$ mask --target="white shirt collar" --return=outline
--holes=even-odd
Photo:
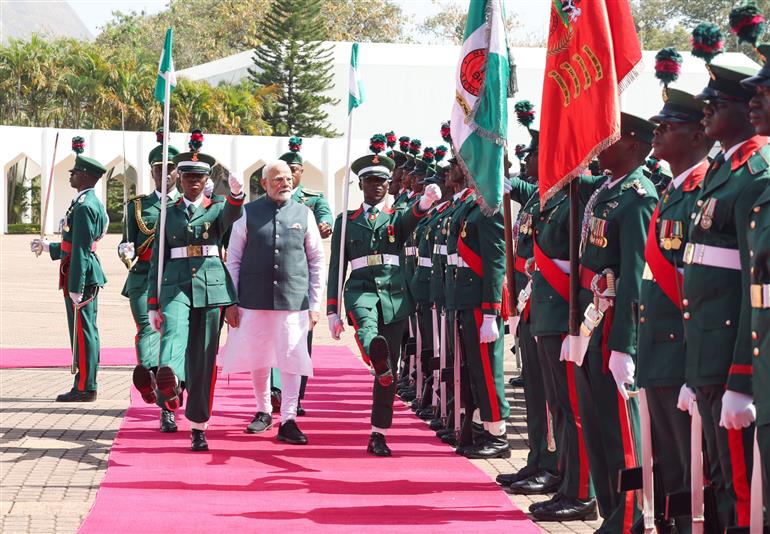
[[[462,195],[466,192],[468,188],[465,188],[460,191],[454,194],[453,196],[453,200],[456,200],[462,197]]]
[[[725,151],[724,152],[725,161],[729,160],[734,153],[747,142],[751,139],[748,139],[735,145],[731,147]]]
[[[608,184],[608,189],[610,189],[614,187],[619,183],[626,178],[627,175],[623,175],[623,176],[617,179],[609,181]]]
[[[73,201],[77,200],[79,197],[90,191],[94,190],[94,188],[88,188],[81,191],[77,192],[75,196],[74,197]]]
[[[173,200],[177,197],[177,193],[176,189],[171,190],[173,191],[167,191],[167,197]],[[155,190],[154,192],[159,200],[162,198],[162,193],[161,191]]]
[[[697,163],[677,176],[672,180],[672,189],[676,189],[680,187],[685,180],[692,172],[694,170],[704,162],[702,161]]]
[[[185,208],[187,208],[191,205],[194,205],[196,209],[201,206],[202,203],[205,196],[205,195],[201,194],[199,198],[195,201],[193,202],[189,200],[185,197],[184,196],[182,197],[184,201],[185,205]]]
[[[383,211],[382,210],[385,205],[387,201],[383,200],[375,206],[379,211]],[[364,202],[362,205],[364,213],[368,213],[370,209],[372,206]]]

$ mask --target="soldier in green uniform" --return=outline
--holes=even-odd
[[[148,275],[157,225],[160,216],[163,156],[162,151],[163,132],[161,128],[157,133],[159,145],[150,152],[148,159],[156,189],[150,195],[138,195],[128,201],[124,224],[123,241],[118,247],[118,255],[130,270],[122,292],[123,296],[129,298],[130,307],[137,331],[134,342],[137,356],[137,364],[133,372],[133,383],[146,403],[157,403],[155,389],[155,373],[157,372],[160,337],[150,324],[147,305],[148,291]],[[175,166],[171,160],[180,151],[169,144],[168,149],[168,198],[173,202],[177,197]],[[174,412],[161,407],[160,422],[160,432],[175,432],[177,429]]]
[[[373,389],[372,431],[366,451],[377,456],[390,456],[391,452],[386,443],[385,433],[392,423],[395,388],[393,373],[397,371],[402,337],[408,315],[414,310],[397,254],[417,224],[440,194],[438,186],[430,185],[417,204],[408,210],[396,211],[386,205],[387,184],[394,166],[393,160],[375,153],[356,159],[350,167],[359,177],[364,199],[362,206],[354,211],[346,211],[337,218],[333,235],[328,281],[327,316],[332,337],[338,339],[344,329],[337,302],[340,253],[345,255],[344,270],[350,262],[350,276],[344,284],[343,296],[348,317],[355,329],[355,335],[365,362],[373,366],[376,376]],[[345,240],[342,249],[341,222],[343,216],[347,216]]]
[[[637,358],[637,386],[645,389],[650,422],[655,463],[655,472],[661,491],[656,491],[656,522],[664,525],[665,495],[690,490],[690,419],[688,414],[694,407],[695,394],[685,383],[685,345],[681,307],[683,255],[687,243],[691,211],[709,165],[707,157],[714,141],[707,137],[701,124],[703,104],[684,91],[666,88],[664,92],[665,103],[661,111],[649,120],[657,124],[653,140],[653,157],[668,162],[674,177],[664,189],[648,230],[645,251],[645,265],[640,295]],[[677,532],[690,532],[689,518],[677,518]]]
[[[583,432],[591,475],[603,523],[598,533],[628,532],[640,512],[634,492],[618,493],[617,488],[618,472],[637,466],[638,407],[634,398],[629,399],[626,386],[634,382],[636,345],[636,317],[644,260],[644,246],[648,225],[658,198],[654,186],[644,175],[644,161],[650,151],[654,125],[646,120],[623,113],[621,117],[621,138],[599,155],[600,165],[611,173],[589,199],[584,214],[580,279],[582,287],[579,306],[586,316],[580,335],[573,339],[568,336],[563,344],[564,358],[579,364],[575,377]],[[581,344],[579,351],[574,345],[575,341]]]
[[[107,169],[97,161],[81,155],[83,148],[83,139],[77,136],[73,141],[73,148],[77,154],[74,165],[70,172],[70,184],[78,192],[69,207],[61,224],[61,243],[49,243],[47,239],[33,239],[30,249],[39,256],[44,251],[49,253],[52,260],[60,260],[59,273],[59,289],[63,290],[71,345],[73,349],[73,371],[77,369],[72,390],[57,396],[56,402],[90,402],[97,399],[97,376],[100,346],[97,324],[97,292],[107,281],[96,253],[97,243],[107,231],[108,219],[105,208],[94,192],[94,188]]]
[[[721,530],[733,526],[748,526],[750,502],[749,476],[751,472],[754,410],[752,394],[752,369],[749,284],[748,272],[740,267],[749,263],[746,228],[752,206],[768,184],[770,153],[766,137],[756,135],[748,116],[748,103],[754,92],[741,86],[740,81],[755,72],[751,69],[707,65],[712,77],[708,85],[697,97],[705,102],[703,125],[708,136],[719,141],[722,150],[707,173],[696,201],[689,230],[689,241],[684,251],[684,286],[682,303],[687,353],[685,372],[686,382],[696,393],[708,458],[715,468],[710,477],[716,498]]]
[[[753,363],[753,397],[756,410],[756,436],[761,458],[764,500],[765,506],[770,506],[770,326],[770,185],[768,185],[753,205],[748,225],[749,271],[750,276],[751,332]],[[770,50],[770,45],[764,44],[757,48],[766,59],[763,67],[756,76],[741,81],[744,86],[756,91],[751,100],[749,117],[758,135],[770,136]]]
[[[180,175],[183,197],[168,207],[164,234],[165,244],[162,252],[156,237],[149,275],[149,291],[148,302],[150,321],[156,331],[160,332],[160,363],[156,377],[158,401],[168,409],[174,411],[182,404],[181,384],[187,391],[186,417],[190,422],[192,433],[191,450],[196,451],[208,450],[205,431],[211,412],[216,375],[215,366],[223,308],[236,302],[236,290],[219,254],[218,245],[223,235],[241,215],[244,196],[242,180],[233,174],[229,176],[230,195],[224,200],[209,199],[203,195],[205,183],[215,162],[214,157],[196,151],[178,154],[173,160]],[[164,270],[159,273],[159,259],[161,252],[164,258]],[[163,278],[159,295],[157,283],[159,275]]]

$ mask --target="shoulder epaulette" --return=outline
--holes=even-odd
[[[766,152],[770,152],[766,145],[753,153],[748,160],[747,164],[749,172],[753,175],[758,174],[766,170],[770,165],[768,161],[770,154],[766,154]]]
[[[623,184],[622,189],[624,191],[630,189],[634,189],[637,194],[641,197],[645,197],[648,193],[639,179],[632,180],[634,181]]]
[[[312,196],[323,197],[323,192],[315,190],[304,188],[302,190],[303,194],[307,195],[308,196]]]

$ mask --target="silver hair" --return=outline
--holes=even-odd
[[[262,175],[264,178],[268,178],[269,174],[273,171],[280,166],[285,166],[289,171],[289,175],[291,170],[289,166],[285,161],[280,159],[275,160],[271,161],[265,165]]]

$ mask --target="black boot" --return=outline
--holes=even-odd
[[[515,482],[528,478],[537,473],[538,469],[536,466],[531,466],[527,465],[516,473],[506,474],[498,474],[495,481],[502,486],[509,486]]]
[[[174,412],[165,409],[161,409],[160,418],[160,432],[165,433],[173,433],[177,432],[177,426],[175,420],[175,416]]]
[[[134,369],[132,378],[134,386],[141,395],[144,402],[148,404],[155,404],[157,399],[155,390],[157,386],[155,381],[155,377],[152,371],[141,365],[137,365]]]
[[[284,442],[295,445],[306,445],[308,441],[306,436],[298,427],[294,419],[289,419],[288,421],[280,423],[277,435],[277,439]]]
[[[551,500],[541,506],[536,508],[530,507],[530,512],[537,521],[569,521],[592,520],[598,518],[595,499],[584,500],[567,498],[565,495],[556,494],[560,496]]]
[[[68,392],[61,394],[56,397],[56,402],[92,402],[96,400],[97,396],[97,391],[79,391],[74,388]]]
[[[382,336],[379,335],[374,337],[370,343],[369,356],[378,381],[381,386],[387,387],[392,384],[394,379],[392,371],[390,368],[389,358],[390,354],[387,340]]]
[[[367,453],[377,456],[391,456],[391,451],[387,445],[386,440],[384,435],[378,432],[372,432],[370,438],[367,449]]]
[[[296,415],[299,416],[305,416],[306,414],[306,412],[304,408],[301,404],[301,399],[298,403],[296,411]]]
[[[553,474],[546,470],[540,470],[532,476],[515,481],[509,485],[508,490],[510,493],[520,495],[536,495],[552,493],[556,491],[561,483],[561,478],[557,475]]]
[[[165,409],[173,411],[179,408],[182,404],[181,390],[178,377],[174,373],[171,367],[167,366],[160,366],[158,370],[156,378],[157,384],[157,388],[159,399]]]
[[[511,455],[506,435],[495,436],[485,431],[486,437],[479,445],[473,445],[465,448],[459,453],[467,458],[472,459],[510,458]]]
[[[271,388],[271,403],[272,413],[275,414],[280,413],[280,409],[282,401],[282,393],[280,389],[275,388]]]
[[[199,430],[193,429],[191,432],[191,450],[196,452],[201,451],[208,451],[209,449],[206,439],[204,430]]]

